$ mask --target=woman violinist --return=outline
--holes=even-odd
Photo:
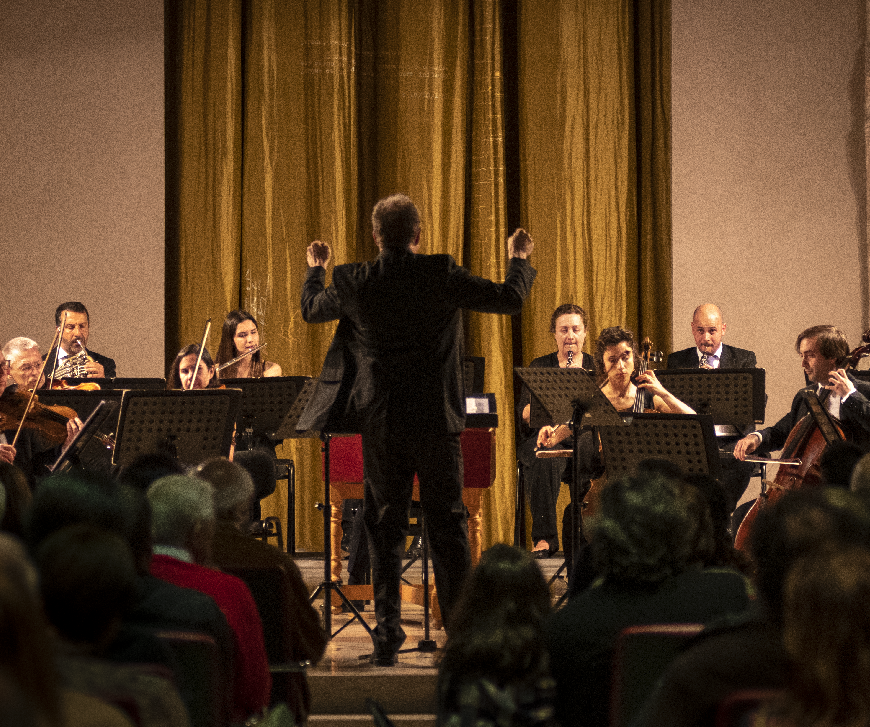
[[[214,361],[207,349],[202,349],[201,359],[199,344],[190,344],[179,352],[174,361],[167,377],[167,389],[197,389],[216,388],[220,387],[219,379]],[[196,361],[200,358],[198,367]],[[193,386],[190,385],[193,378]]]
[[[279,364],[264,360],[261,354],[259,332],[257,322],[251,314],[238,308],[227,314],[223,326],[217,357],[217,363],[222,373],[223,378],[255,378],[281,376],[282,370]],[[238,362],[227,365],[230,361],[241,358]]]
[[[661,413],[695,414],[694,410],[674,396],[664,388],[652,370],[643,370],[642,362],[632,331],[616,326],[602,330],[596,343],[594,358],[597,377],[601,390],[619,412],[643,412],[651,409]],[[570,430],[565,424],[554,427],[545,427],[539,432],[538,447],[553,447],[570,435]]]

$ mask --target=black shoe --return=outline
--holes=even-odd
[[[373,665],[377,667],[390,667],[395,665],[398,660],[397,654],[379,655],[377,653],[373,653],[370,658]]]
[[[422,536],[418,535],[413,539],[411,544],[404,555],[404,559],[412,559],[422,557]]]

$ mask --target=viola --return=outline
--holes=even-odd
[[[34,395],[34,400],[28,411],[28,403],[31,397],[30,393],[8,389],[0,397],[0,432],[19,428],[23,417],[24,427],[36,430],[52,443],[61,444],[67,439],[67,421],[77,416],[76,412],[68,407],[44,405],[38,401],[38,397]]]
[[[759,512],[776,501],[788,491],[818,485],[822,482],[819,460],[827,445],[833,441],[846,438],[836,420],[829,417],[823,405],[831,391],[826,389],[820,398],[813,391],[807,394],[810,412],[800,419],[789,434],[778,461],[789,461],[781,464],[773,481],[762,480],[762,491],[740,525],[735,538],[735,549],[748,551],[751,532]],[[863,345],[852,351],[848,357],[844,367],[847,371],[854,368],[862,357],[870,355],[870,329],[862,337]],[[746,461],[777,461],[748,457]]]

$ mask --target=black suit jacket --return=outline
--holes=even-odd
[[[840,422],[847,440],[854,442],[866,451],[870,450],[870,384],[847,374],[857,389],[840,407]],[[766,452],[775,451],[782,448],[795,425],[809,411],[803,393],[808,390],[815,391],[817,386],[813,385],[798,391],[793,400],[790,411],[774,425],[757,432],[763,437],[758,451]]]
[[[503,284],[473,276],[449,255],[421,255],[403,252],[382,252],[375,261],[337,266],[333,272],[331,285],[326,289],[324,267],[310,267],[300,295],[303,320],[314,323],[340,320],[325,360],[318,385],[297,426],[301,430],[355,432],[387,409],[415,414],[415,432],[458,433],[465,427],[462,368],[464,352],[461,309],[504,314],[518,313],[537,273],[526,260],[512,258]]]
[[[87,350],[88,356],[92,358],[104,368],[104,378],[116,378],[116,364],[114,360],[91,350]],[[43,356],[43,360],[49,359],[48,363],[45,368],[45,374],[48,378],[55,365],[57,354],[57,349],[53,349],[50,353]]]
[[[757,364],[754,352],[723,344],[719,368],[755,368]],[[696,346],[671,353],[668,357],[666,368],[671,369],[698,368],[699,360]]]

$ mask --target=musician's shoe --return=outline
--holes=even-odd
[[[413,538],[411,545],[408,548],[404,555],[404,559],[414,559],[422,556],[422,536],[418,535]]]
[[[558,546],[555,548],[545,540],[541,540],[531,552],[535,559],[548,559],[558,550]]]

